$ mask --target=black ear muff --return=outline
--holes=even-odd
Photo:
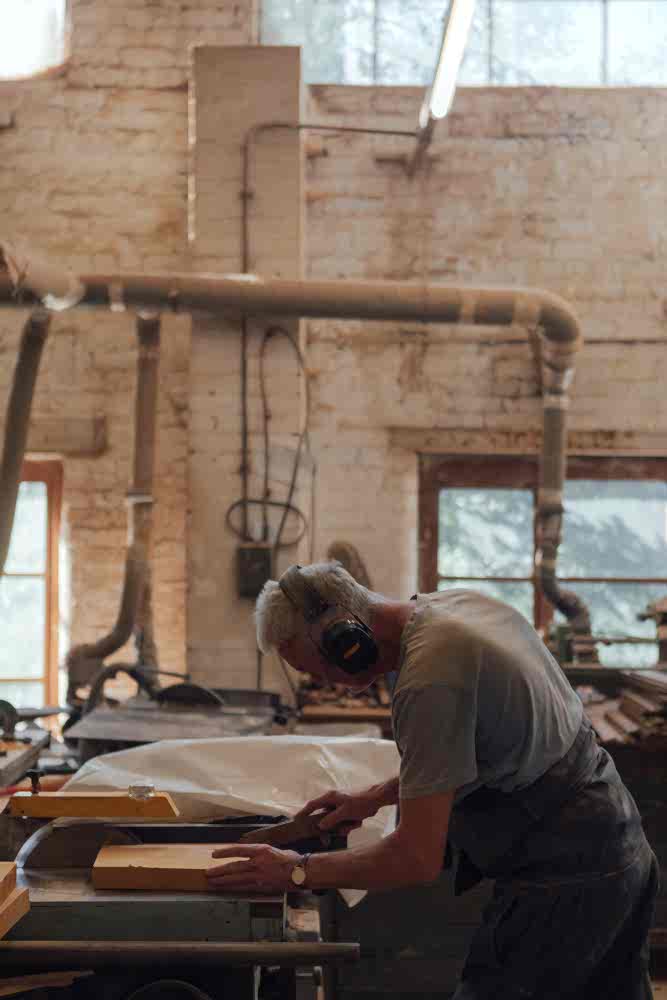
[[[378,648],[369,627],[349,611],[345,617],[338,618],[323,629],[318,647],[323,656],[333,665],[351,675],[359,674],[375,664],[379,656]],[[320,594],[317,589],[302,572],[302,566],[296,565],[289,568],[278,581],[280,588],[292,604],[303,616],[308,625],[314,625],[332,606]]]
[[[322,649],[328,660],[344,672],[353,675],[361,673],[377,662],[379,652],[370,630],[364,623],[356,619],[345,618],[334,622],[322,634],[321,643]]]

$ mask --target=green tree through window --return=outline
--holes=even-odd
[[[57,530],[61,469],[58,462],[27,463],[19,490],[8,556],[0,582],[0,698],[18,706],[38,706],[57,700],[58,663],[57,554],[58,543]]]
[[[565,485],[563,535],[558,561],[558,577],[564,586],[581,596],[591,611],[593,634],[605,639],[636,638],[652,642],[628,643],[599,642],[598,651],[601,664],[613,666],[649,666],[657,662],[656,623],[636,618],[649,604],[667,595],[667,485],[662,478],[626,479],[631,459],[612,478],[587,478],[570,478]],[[511,485],[513,459],[491,461],[488,485],[484,485],[484,461],[478,458],[473,464],[471,485],[465,485],[466,463],[453,458],[449,475],[448,460],[428,457],[423,461],[422,506],[422,589],[471,587],[512,604],[542,630],[548,627],[554,611],[540,596],[534,575],[534,517],[537,483],[537,463],[524,463],[515,485]],[[584,477],[589,477],[595,461],[591,459],[581,471]],[[435,531],[428,528],[429,509],[436,524]],[[564,620],[556,613],[555,623]]]

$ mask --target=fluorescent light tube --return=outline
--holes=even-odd
[[[475,0],[452,0],[444,33],[434,80],[428,96],[428,110],[433,118],[438,119],[444,118],[450,109],[456,87],[457,80],[469,34],[475,7]]]

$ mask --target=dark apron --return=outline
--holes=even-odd
[[[455,889],[457,896],[485,878],[496,878],[526,865],[525,838],[530,831],[536,829],[579,791],[589,784],[599,767],[602,756],[611,778],[611,771],[618,777],[611,758],[598,744],[590,723],[585,718],[570,750],[539,779],[524,789],[508,793],[486,787],[479,788],[454,806],[450,819],[448,837],[451,845],[459,851]]]
[[[484,878],[496,879],[493,899],[474,938],[456,999],[585,997],[589,1000],[642,1000],[651,996],[648,968],[648,936],[658,884],[658,864],[644,836],[639,812],[607,752],[600,747],[586,718],[568,753],[531,786],[509,794],[486,788],[478,789],[453,808],[448,834],[458,853],[455,890],[458,895]]]

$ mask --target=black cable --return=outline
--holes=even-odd
[[[259,363],[259,376],[263,418],[264,464],[262,514],[262,540],[268,543],[269,535],[268,506],[282,506],[282,515],[272,548],[274,566],[278,550],[283,546],[282,537],[288,515],[292,510],[301,519],[304,527],[298,538],[284,545],[293,545],[304,537],[306,530],[310,530],[310,553],[312,562],[314,547],[314,493],[315,469],[309,435],[310,409],[309,384],[305,362],[298,344],[290,331],[280,326],[271,326],[265,332],[260,346]],[[270,341],[274,336],[282,336],[287,339],[295,353],[304,382],[305,412],[304,428],[299,436],[286,500],[282,503],[270,499],[270,439],[269,424],[271,416],[268,400],[265,366],[267,348]],[[311,519],[310,525],[302,512],[292,502],[301,465],[304,444],[306,444],[312,461],[311,488]],[[283,659],[278,655],[279,662],[295,703],[298,707],[298,693]],[[262,690],[263,672],[263,654],[258,649],[257,658],[257,689]]]
[[[292,507],[292,501],[301,464],[303,447],[305,443],[312,458],[312,451],[310,447],[309,427],[310,421],[310,398],[307,372],[304,358],[299,346],[294,337],[288,330],[280,326],[272,326],[265,331],[260,352],[260,370],[261,392],[264,411],[265,443],[265,491],[268,495],[269,463],[269,446],[268,422],[270,418],[270,412],[268,406],[263,363],[266,347],[270,339],[275,336],[282,336],[287,339],[295,353],[299,367],[304,379],[305,416],[304,427],[298,439],[293,468],[282,517],[277,532],[273,547],[275,553],[282,547],[281,542],[282,536],[289,511]]]
[[[264,367],[266,351],[270,336],[267,330],[261,341],[259,359],[259,377],[263,416],[264,465],[263,490],[263,500],[268,501],[270,496],[269,481],[270,450],[269,429],[269,421],[271,416],[268,405]],[[269,537],[268,504],[265,501],[262,511],[262,540],[268,542]]]
[[[284,501],[266,500],[262,498],[249,498],[246,500],[240,499],[231,504],[225,515],[225,522],[227,527],[238,537],[245,540],[242,530],[234,526],[231,519],[232,512],[237,509],[244,506],[246,507],[254,505],[260,506],[265,503],[271,506],[283,508],[287,505]],[[289,510],[299,518],[303,526],[299,534],[296,538],[282,544],[281,547],[286,547],[299,543],[308,531],[308,522],[306,517],[300,509],[294,505],[288,504]]]
[[[312,562],[314,550],[314,536],[312,528],[314,513],[314,485],[316,470],[313,461],[311,495],[311,524],[303,511],[292,502],[301,465],[304,444],[313,460],[309,432],[310,414],[310,397],[306,366],[302,353],[292,334],[281,326],[272,326],[265,331],[260,347],[260,370],[259,374],[263,416],[264,459],[263,494],[261,499],[247,497],[247,426],[243,435],[244,453],[241,470],[243,475],[245,468],[243,496],[226,510],[225,520],[227,527],[243,541],[253,541],[248,528],[248,508],[253,505],[262,507],[262,541],[269,542],[268,508],[273,507],[282,509],[282,515],[272,547],[274,558],[279,549],[295,545],[305,537],[306,532],[310,531],[311,540],[310,549]],[[304,377],[304,391],[306,416],[303,430],[299,436],[286,501],[278,501],[270,498],[270,442],[269,423],[271,416],[268,401],[265,366],[266,352],[269,341],[275,336],[284,336],[290,343],[295,353],[300,370]],[[296,538],[283,542],[282,538],[289,513],[295,514],[302,526]],[[241,529],[235,526],[231,518],[234,511],[240,508],[244,511]],[[243,379],[246,390],[244,394],[244,411],[247,406],[247,367]]]
[[[243,541],[250,541],[247,500],[248,496],[249,451],[248,444],[248,380],[247,371],[248,349],[248,327],[247,318],[243,316],[241,324],[241,431],[242,445],[241,466],[240,470],[242,482],[242,497],[244,502],[243,509],[242,535]]]

